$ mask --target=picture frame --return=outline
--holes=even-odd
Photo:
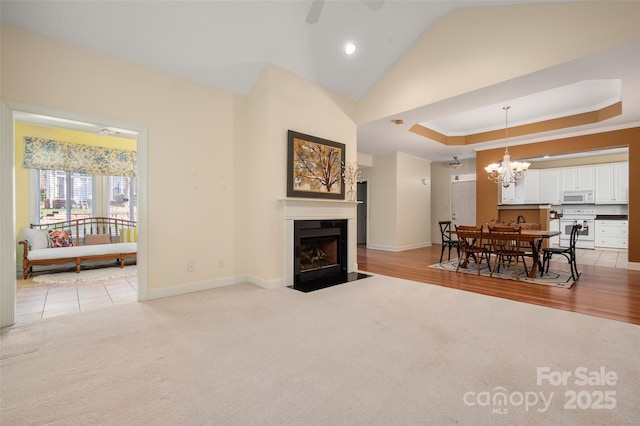
[[[287,197],[323,198],[328,199],[344,199],[345,193],[345,186],[343,180],[343,166],[345,162],[345,144],[332,141],[294,131],[289,129],[288,134]]]

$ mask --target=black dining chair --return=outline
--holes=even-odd
[[[571,271],[571,275],[574,281],[578,279],[580,275],[577,268],[576,257],[576,244],[579,233],[583,226],[579,224],[574,224],[571,231],[569,242],[569,247],[552,247],[543,249],[543,262],[541,270],[541,277],[543,273],[548,273],[549,269],[549,264],[552,257],[555,254],[564,256],[568,260]]]
[[[455,247],[458,257],[460,256],[460,246],[457,240],[452,239],[450,232],[452,221],[439,221],[441,236],[442,246],[440,259],[439,263],[442,263],[444,251],[448,246],[448,260],[450,260],[451,253],[451,249]]]

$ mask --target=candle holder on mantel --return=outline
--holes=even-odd
[[[354,187],[354,186],[360,178],[361,172],[357,167],[357,165],[353,165],[350,163],[344,163],[342,167],[343,167],[343,178],[345,186],[346,192],[346,201],[357,201],[357,192]]]

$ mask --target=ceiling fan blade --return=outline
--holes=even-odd
[[[385,1],[383,0],[361,0],[367,7],[373,11],[377,11],[383,7]]]
[[[310,24],[314,24],[318,22],[321,12],[325,2],[325,0],[313,0],[310,7],[308,14],[306,18],[306,22]]]

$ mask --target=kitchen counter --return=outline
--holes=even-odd
[[[532,210],[551,209],[551,204],[499,204],[498,207],[499,210]]]
[[[516,223],[520,217],[520,219],[524,218],[524,222],[527,223],[540,224],[541,230],[549,230],[549,221],[551,205],[549,204],[522,204],[518,205],[498,205],[498,219],[502,222],[507,223],[512,222]]]
[[[628,215],[597,215],[596,218],[596,220],[628,220]]]

